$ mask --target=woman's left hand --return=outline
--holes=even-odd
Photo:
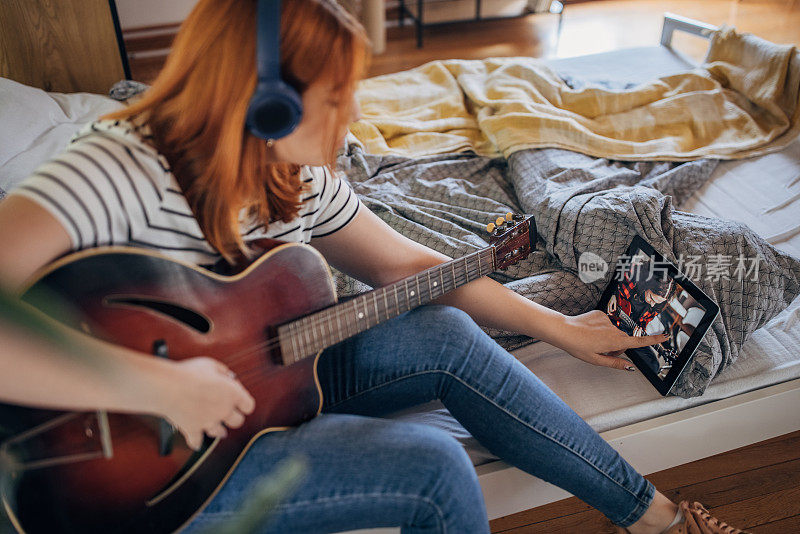
[[[599,310],[593,310],[580,315],[566,317],[565,325],[556,343],[561,348],[565,350],[575,357],[591,364],[625,370],[632,367],[628,361],[618,356],[628,349],[643,347],[666,341],[668,337],[664,334],[631,337],[614,326],[606,314]]]

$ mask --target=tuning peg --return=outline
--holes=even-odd
[[[505,220],[508,222],[512,222],[514,218],[514,216],[512,212],[508,212],[505,216]]]
[[[494,232],[496,225],[495,227],[495,223],[491,222],[487,224],[486,229],[487,232],[490,233]]]
[[[499,227],[505,224],[505,222],[506,222],[504,217],[498,217],[495,222],[495,224]]]

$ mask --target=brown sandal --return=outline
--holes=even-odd
[[[697,501],[691,504],[687,501],[681,501],[679,507],[683,515],[683,521],[670,527],[664,534],[751,534],[736,528],[729,525],[712,516],[706,508]],[[619,534],[629,534],[628,530],[617,526],[615,531]]]

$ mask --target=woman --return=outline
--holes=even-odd
[[[76,138],[65,153],[40,168],[0,205],[0,278],[16,289],[38,268],[69,251],[112,244],[144,246],[201,265],[238,261],[253,254],[246,243],[263,236],[310,243],[335,267],[371,285],[382,286],[447,260],[444,256],[398,235],[360,203],[348,186],[329,170],[349,124],[359,113],[352,96],[368,57],[363,29],[331,0],[292,0],[285,2],[281,22],[281,68],[284,79],[302,93],[303,121],[289,136],[273,141],[258,139],[245,130],[245,116],[256,82],[254,0],[201,0],[183,25],[163,72],[139,102],[92,125]],[[405,532],[487,532],[488,522],[475,472],[460,444],[434,428],[380,419],[379,415],[436,398],[488,449],[511,464],[572,492],[633,533],[677,531],[684,518],[711,524],[702,508],[677,505],[658,492],[538,379],[481,331],[474,323],[522,333],[550,342],[589,363],[633,371],[619,355],[623,350],[664,341],[662,336],[629,337],[617,330],[600,310],[569,318],[527,300],[485,277],[440,298],[435,306],[421,307],[326,350],[319,359],[318,373],[324,397],[323,414],[296,429],[268,434],[257,440],[217,495],[189,527],[191,531],[234,511],[251,482],[286,455],[300,452],[310,460],[310,475],[295,495],[278,507],[268,532],[328,532],[378,526],[402,526]],[[216,395],[215,409],[205,411],[182,402],[177,410],[136,396],[123,402],[111,388],[83,401],[86,405],[136,407],[171,418],[195,447],[202,434],[224,438],[227,427],[239,427],[253,402],[220,367],[201,359],[139,373],[156,399],[160,385],[178,375],[207,378],[207,395]],[[81,338],[88,348],[113,352],[120,368],[144,366],[144,355]],[[53,404],[70,399],[54,390],[47,398]]]

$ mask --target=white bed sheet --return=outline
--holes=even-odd
[[[800,137],[782,151],[757,158],[721,162],[715,170],[710,180],[685,203],[680,209],[694,213],[734,220],[746,224],[769,242],[780,249],[800,258]]]

